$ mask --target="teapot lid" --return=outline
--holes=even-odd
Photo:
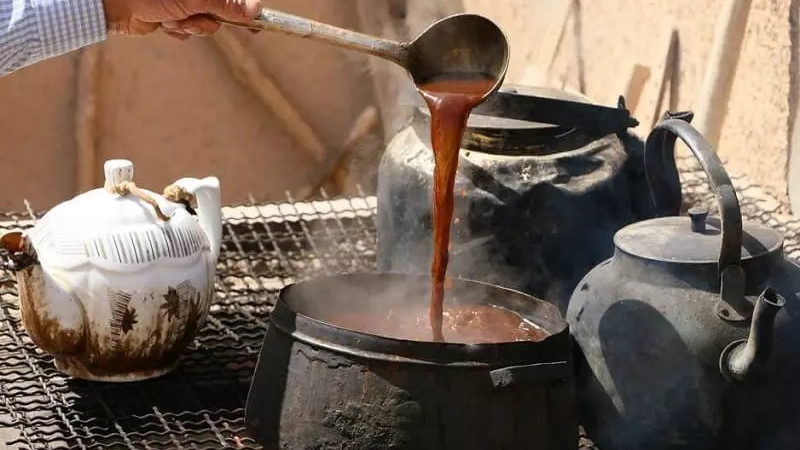
[[[122,266],[148,264],[163,257],[182,258],[195,256],[208,244],[204,232],[180,204],[169,201],[159,194],[137,187],[133,182],[133,166],[132,161],[118,159],[106,161],[104,165],[105,187],[88,191],[56,206],[39,219],[29,235],[39,261],[43,264],[62,267],[76,266],[90,260],[102,264],[112,264],[117,270]],[[186,214],[175,214],[181,210]]]
[[[675,263],[698,264],[717,263],[720,257],[722,242],[722,226],[719,218],[708,216],[709,210],[703,206],[689,209],[689,216],[655,218],[631,224],[619,230],[614,237],[614,243],[619,250],[637,257],[649,260]],[[741,261],[752,259],[781,250],[783,245],[783,235],[777,231],[758,222],[742,221]]]

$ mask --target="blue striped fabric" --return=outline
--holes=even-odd
[[[105,40],[107,33],[102,0],[0,0],[0,77],[42,60],[60,55]]]

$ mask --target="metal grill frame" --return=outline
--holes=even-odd
[[[360,193],[358,197],[331,199],[322,191],[320,201],[296,202],[287,195],[287,203],[259,204],[252,199],[247,204],[223,208],[224,226],[222,249],[217,266],[216,297],[208,321],[186,353],[177,371],[159,379],[135,383],[109,384],[70,380],[55,370],[50,357],[37,350],[22,328],[15,283],[10,272],[0,272],[0,441],[11,449],[194,449],[261,449],[244,431],[244,403],[270,311],[281,286],[315,276],[374,268],[376,198]],[[785,252],[794,259],[800,256],[800,218],[781,213],[780,203],[742,178],[733,177],[745,218],[770,225],[786,234]],[[702,203],[716,211],[716,205],[706,185],[705,177],[691,157],[678,156],[686,208]],[[31,227],[37,216],[28,205],[26,214],[4,213],[8,221],[0,223],[0,230]],[[585,450],[597,448],[582,434],[579,447]]]

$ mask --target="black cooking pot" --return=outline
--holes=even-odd
[[[452,450],[520,449],[573,450],[577,447],[578,429],[574,409],[571,350],[568,326],[555,306],[522,293],[484,283],[455,279],[446,300],[447,305],[490,304],[508,309],[542,327],[550,335],[542,341],[474,345],[400,340],[346,330],[317,319],[343,313],[381,311],[417,304],[427,308],[431,282],[427,276],[361,273],[316,279],[291,285],[282,290],[267,330],[247,400],[246,423],[249,435],[269,450],[343,449]]]
[[[611,108],[595,104],[585,97],[556,89],[506,85],[472,113],[465,130],[457,167],[448,275],[489,282],[519,290],[554,303],[565,313],[573,289],[587,272],[614,252],[613,235],[617,230],[633,222],[662,215],[678,215],[682,192],[669,192],[659,211],[654,209],[644,174],[643,142],[626,130],[637,123],[623,107]],[[408,125],[393,135],[379,163],[377,198],[377,264],[380,271],[425,274],[429,269],[433,252],[432,209],[434,158],[431,143],[430,113],[426,107],[416,108]],[[674,159],[662,159],[649,163],[660,168],[667,182],[680,184]]]

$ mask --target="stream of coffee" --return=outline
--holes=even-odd
[[[431,269],[432,285],[429,316],[434,341],[440,342],[444,340],[442,329],[445,282],[449,256],[450,231],[454,206],[454,184],[463,134],[471,111],[494,86],[497,80],[482,74],[475,74],[471,76],[449,77],[439,78],[417,87],[428,105],[431,116],[431,139],[435,162],[433,190],[433,256]]]
[[[428,105],[431,115],[431,138],[435,164],[433,188],[433,255],[431,269],[431,285],[430,307],[428,311],[415,307],[390,309],[380,314],[342,313],[326,318],[326,322],[348,329],[400,339],[425,341],[432,331],[433,342],[452,342],[476,344],[522,341],[540,341],[549,336],[547,332],[511,311],[488,304],[448,306],[445,312],[444,299],[449,252],[450,231],[454,207],[454,186],[462,138],[471,112],[496,82],[494,78],[478,75],[440,78],[417,87]],[[427,314],[427,325],[424,318]]]

